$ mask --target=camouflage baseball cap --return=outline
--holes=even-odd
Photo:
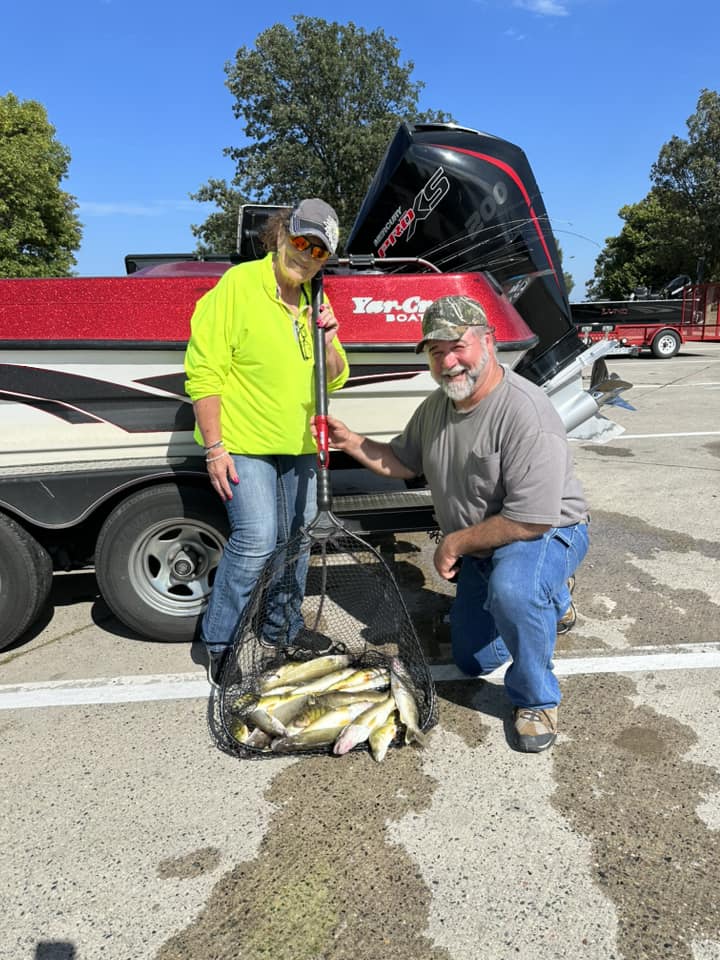
[[[428,340],[437,340],[454,341],[460,339],[470,326],[484,326],[491,330],[484,308],[478,301],[463,295],[450,295],[435,300],[424,313],[422,324],[423,339],[416,346],[416,353],[421,353]]]

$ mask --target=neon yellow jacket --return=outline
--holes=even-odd
[[[228,270],[216,285],[197,302],[191,321],[191,334],[185,357],[186,391],[193,401],[209,396],[220,395],[222,439],[229,453],[267,455],[313,453],[317,449],[309,427],[310,417],[315,413],[313,342],[308,322],[311,318],[309,285],[303,287],[297,337],[295,320],[277,296],[275,278],[272,267],[272,253],[263,259],[240,264]],[[328,391],[337,390],[346,382],[349,371],[344,351],[336,337],[334,344],[345,361],[342,373],[328,383]],[[202,445],[203,439],[197,426],[194,437]]]

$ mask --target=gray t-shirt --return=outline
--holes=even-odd
[[[574,474],[572,459],[564,425],[548,397],[541,389],[508,369],[503,367],[504,376],[500,384],[472,410],[466,413],[457,411],[451,400],[439,389],[430,395],[415,412],[402,434],[391,441],[391,448],[402,463],[417,474],[424,474],[432,491],[436,515],[442,532],[447,533],[470,526],[498,513],[516,521],[561,527],[588,520],[588,509],[580,483]]]

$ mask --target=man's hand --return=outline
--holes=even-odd
[[[443,579],[452,580],[458,572],[459,566],[462,556],[455,547],[453,534],[447,534],[440,542],[434,554],[434,564],[437,572]]]
[[[345,423],[335,417],[327,416],[329,446],[333,448],[342,450],[351,438],[352,433]],[[312,436],[317,440],[317,432],[315,422],[315,417],[313,416],[310,422]]]

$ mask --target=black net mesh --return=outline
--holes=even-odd
[[[209,707],[209,725],[215,741],[222,750],[242,758],[259,758],[277,755],[266,748],[239,741],[237,731],[252,728],[251,716],[259,700],[263,679],[268,673],[291,662],[304,662],[328,655],[345,655],[349,664],[357,668],[386,668],[395,657],[400,660],[417,707],[419,729],[424,732],[437,722],[436,698],[430,672],[413,625],[397,585],[384,560],[372,546],[343,527],[332,514],[326,514],[273,553],[252,594],[223,667],[219,691],[214,691]],[[305,753],[328,752],[328,744],[295,751]]]

